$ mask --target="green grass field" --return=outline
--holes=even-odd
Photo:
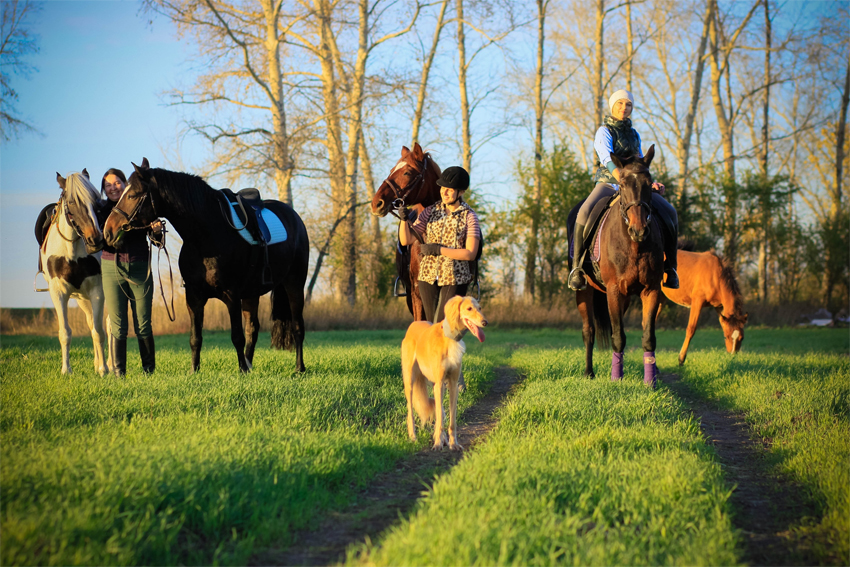
[[[3,336],[0,351],[0,505],[0,562],[5,565],[244,564],[253,553],[271,545],[285,547],[295,531],[314,526],[331,511],[343,509],[378,472],[387,471],[429,442],[425,434],[415,446],[407,441],[399,356],[401,330],[309,333],[305,351],[307,375],[294,375],[294,354],[269,350],[268,335],[262,335],[252,374],[239,375],[228,333],[206,333],[201,372],[191,375],[187,336],[157,337],[157,373],[145,377],[133,351],[125,381],[94,374],[89,340],[75,339],[71,355],[75,375],[62,377],[56,337]],[[499,412],[500,423],[489,439],[438,480],[413,513],[370,544],[351,546],[349,562],[398,565],[547,564],[738,564],[741,544],[730,520],[729,487],[720,466],[682,402],[664,386],[653,392],[643,388],[638,334],[629,333],[624,382],[609,383],[610,352],[596,350],[596,381],[582,379],[584,351],[578,331],[493,331],[482,346],[469,337],[464,365],[468,391],[460,398],[461,412],[485,394],[495,366],[512,365],[528,376],[514,398]],[[798,526],[821,543],[823,561],[847,564],[850,461],[848,332],[834,329],[794,330],[748,329],[743,353],[733,359],[724,352],[719,330],[699,331],[680,376],[704,397],[725,408],[744,410],[755,434],[773,439],[769,455],[775,468],[807,488],[821,515]],[[657,350],[661,372],[674,371],[683,332],[661,331]]]

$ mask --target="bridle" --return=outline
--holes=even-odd
[[[156,218],[156,215],[153,198],[149,189],[143,193],[142,197],[138,200],[132,210],[128,213],[121,209],[117,204],[113,207],[112,211],[118,213],[126,219],[125,223],[121,228],[125,231],[147,229],[152,225],[153,221],[145,225],[133,226],[133,222],[141,209],[142,204],[144,203],[146,199],[150,198],[151,202],[151,207]]]
[[[633,207],[638,206],[646,210],[646,222],[648,223],[651,221],[652,209],[651,205],[640,198],[632,202],[628,203],[622,198],[622,189],[620,192],[621,196],[620,203],[620,213],[627,226],[631,223],[628,218],[628,211]]]
[[[69,201],[67,194],[64,190],[60,198],[60,202],[63,209],[66,222],[73,230],[77,237],[76,239],[73,237],[69,238],[62,234],[58,224],[58,216],[59,212],[57,210],[57,219],[56,228],[59,235],[67,242],[74,242],[75,240],[80,239],[84,239],[84,234],[75,219],[74,214],[70,209],[70,204],[74,203],[73,201]]]
[[[428,167],[430,158],[428,154],[425,154],[422,164],[417,174],[406,187],[402,188],[388,176],[384,181],[393,191],[395,198],[391,204],[390,213],[400,220],[405,220],[395,212],[404,207],[406,198],[416,189],[421,188],[424,184],[424,177]]]

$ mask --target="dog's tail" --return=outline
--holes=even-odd
[[[414,368],[412,374],[413,383],[412,400],[414,409],[419,416],[422,423],[426,423],[434,420],[435,414],[435,400],[428,395],[425,377],[418,371],[418,364],[414,363]]]

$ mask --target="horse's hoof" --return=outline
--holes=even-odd
[[[464,449],[460,444],[456,443],[449,445],[449,449],[453,451],[461,451],[461,453]]]

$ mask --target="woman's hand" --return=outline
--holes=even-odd
[[[652,189],[657,192],[661,195],[664,195],[666,190],[665,185],[659,182],[653,182],[652,185]]]
[[[442,246],[441,244],[421,243],[420,246],[420,251],[422,255],[429,256],[436,256],[441,255],[441,250]]]

